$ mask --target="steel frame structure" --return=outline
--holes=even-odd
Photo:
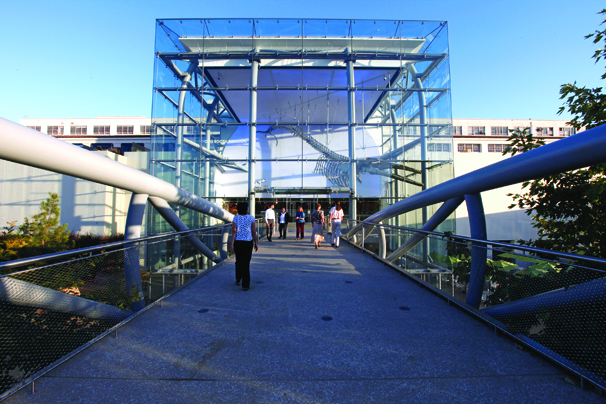
[[[204,197],[217,197],[214,176],[232,171],[234,162],[243,162],[241,169],[247,171],[247,188],[227,197],[247,197],[253,216],[256,197],[270,189],[298,189],[291,184],[270,184],[266,187],[257,186],[259,167],[273,159],[257,158],[257,153],[265,154],[259,134],[279,130],[299,137],[302,149],[309,146],[321,153],[320,159],[302,153],[296,158],[281,156],[273,160],[280,163],[301,162],[299,195],[309,194],[305,188],[329,188],[337,186],[349,196],[349,217],[355,220],[361,174],[387,178],[396,186],[382,185],[392,198],[398,199],[426,188],[428,183],[427,170],[437,166],[429,163],[452,160],[452,154],[428,157],[427,142],[434,140],[451,141],[447,27],[445,22],[280,19],[161,19],[156,24],[156,60],[154,86],[153,133],[151,164],[154,174],[173,182],[184,177],[182,161],[192,166],[204,162],[204,174],[198,174],[199,181],[204,180]],[[166,151],[166,144],[175,141],[163,135],[164,128],[177,126],[198,133],[201,138],[193,142],[207,145],[199,157],[182,158],[181,152],[188,140],[176,135],[175,153]],[[378,143],[376,157],[358,157],[360,134],[364,143],[364,132],[389,130],[393,140]],[[318,128],[343,128],[347,133],[345,153],[340,154],[318,139]],[[227,147],[241,127],[248,129],[246,156],[234,156]],[[287,112],[272,111],[267,101],[268,94],[291,106],[297,119],[288,119]],[[320,100],[326,100],[324,120],[317,116],[304,118],[306,105],[309,110],[311,92],[317,94],[314,107],[321,111]],[[327,186],[307,185],[303,178],[320,174]],[[409,175],[400,174],[405,161],[422,163]],[[317,161],[315,171],[305,171],[303,161]],[[275,78],[291,75],[286,82],[267,82],[267,74]],[[330,105],[329,99],[342,96],[342,107]],[[174,161],[172,171],[159,164]],[[440,127],[435,136],[427,129],[431,126]],[[225,141],[220,147],[213,143],[217,139]],[[328,73],[330,80],[320,83]],[[381,78],[379,82],[369,72]],[[408,188],[397,183],[409,183]],[[249,103],[241,103],[246,96]]]

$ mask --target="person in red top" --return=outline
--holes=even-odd
[[[331,226],[332,236],[332,246],[338,248],[339,244],[341,228],[342,220],[344,216],[344,212],[342,209],[340,202],[336,202],[335,206],[330,210],[329,215],[329,222]]]

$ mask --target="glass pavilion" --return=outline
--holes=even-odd
[[[453,177],[451,109],[447,22],[436,21],[279,19],[161,19],[156,22],[151,170],[154,175],[229,209],[235,201],[250,200],[251,214],[260,217],[267,201],[282,203],[292,213],[301,203],[308,211],[316,201],[342,200],[348,218],[362,219],[390,204]],[[390,220],[390,224],[416,227],[434,212],[431,206]],[[181,208],[177,212],[188,227],[194,227],[210,223],[198,213]],[[152,217],[152,233],[166,230],[161,219]]]

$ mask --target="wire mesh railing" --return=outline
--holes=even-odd
[[[138,239],[0,264],[0,338],[1,354],[0,399],[5,398],[46,372],[136,314],[144,307],[150,306],[213,267],[215,263],[192,246],[186,238],[193,235],[217,255],[227,259],[231,254],[228,242],[232,224],[227,224],[193,230]]]
[[[578,255],[542,250],[520,245],[478,240],[452,235],[384,225],[365,224],[362,231],[349,238],[350,243],[389,262],[402,271],[487,321],[497,329],[516,338],[525,345],[580,376],[582,383],[588,381],[602,388],[606,388],[606,260]],[[469,306],[471,291],[469,287],[474,271],[482,277],[479,309]],[[348,230],[363,222],[348,221]]]

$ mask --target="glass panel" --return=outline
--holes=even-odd
[[[304,24],[303,31],[304,39],[303,43],[304,51],[309,52],[344,52],[347,48],[351,48],[351,20],[317,20],[307,19]]]
[[[300,19],[259,19],[255,21],[254,31],[255,38],[267,37],[276,38],[301,38],[302,32],[302,25]],[[300,47],[301,42],[299,39],[298,43]]]
[[[361,52],[380,52],[397,53],[402,50],[402,44],[399,38],[399,30],[397,21],[354,20],[352,26],[352,34],[354,38],[352,41],[352,47],[354,51]]]
[[[352,26],[352,34],[354,38],[386,38],[399,39],[399,21],[385,20],[354,20]]]
[[[252,38],[253,32],[253,28],[252,19],[208,19],[206,22],[206,38],[227,38],[248,37]]]
[[[432,33],[427,36],[428,43],[424,51],[429,54],[437,54],[448,53],[448,31],[447,22],[441,22],[439,27],[436,27]],[[439,24],[436,21],[435,24]]]
[[[155,51],[165,53],[185,52],[186,48],[182,44],[179,39],[183,35],[178,32],[182,29],[177,25],[179,21],[171,20],[156,20],[156,38]]]
[[[219,96],[214,123],[203,124],[210,116],[193,92],[185,92],[184,103],[185,115],[178,131],[176,126],[179,91],[158,91],[154,94],[153,121],[156,126],[151,155],[155,174],[171,182],[175,181],[176,140],[178,133],[183,132],[181,185],[187,189],[222,202],[223,198],[246,198],[248,190],[248,149],[250,101],[249,90],[236,89],[250,86],[250,65],[237,54],[232,61],[228,55],[258,47],[264,51],[287,51],[304,48],[305,52],[340,53],[337,60],[313,60],[300,53],[290,59],[263,60],[259,72],[258,86],[270,89],[258,91],[258,115],[255,174],[258,187],[267,189],[265,197],[272,197],[268,188],[302,187],[324,193],[323,198],[330,198],[329,187],[349,187],[349,154],[347,73],[342,60],[343,52],[354,44],[359,51],[418,52],[423,47],[433,50],[447,43],[446,27],[437,22],[414,22],[359,20],[254,20],[254,45],[252,20],[167,20],[157,31],[158,42],[170,50],[180,44],[191,50],[204,48],[204,52],[221,52],[223,60],[203,60],[205,78],[195,74],[191,84],[202,86],[204,81],[222,90],[208,90],[204,97],[209,106]],[[384,207],[386,197],[389,203],[420,191],[421,175],[407,168],[419,170],[422,155],[428,159],[428,182],[434,184],[450,177],[443,173],[444,162],[452,158],[448,59],[437,63],[431,60],[415,63],[427,91],[420,92],[401,61],[357,60],[354,71],[355,87],[356,154],[358,159],[358,195],[369,201],[361,216]],[[179,87],[183,84],[159,57],[155,69],[154,86],[159,87]],[[402,216],[401,223],[419,224],[422,217],[418,211]],[[211,189],[205,190],[205,158],[212,157],[208,174]],[[419,105],[423,99],[427,107],[426,122],[422,122]],[[182,72],[190,66],[185,58],[174,62]],[[427,137],[427,151],[421,151],[421,134]],[[402,91],[384,92],[380,90],[401,85]],[[310,198],[306,191],[300,191],[301,197]],[[198,38],[206,36],[206,40],[200,44]],[[238,120],[242,125],[227,125]],[[400,31],[405,40],[399,43]]]

